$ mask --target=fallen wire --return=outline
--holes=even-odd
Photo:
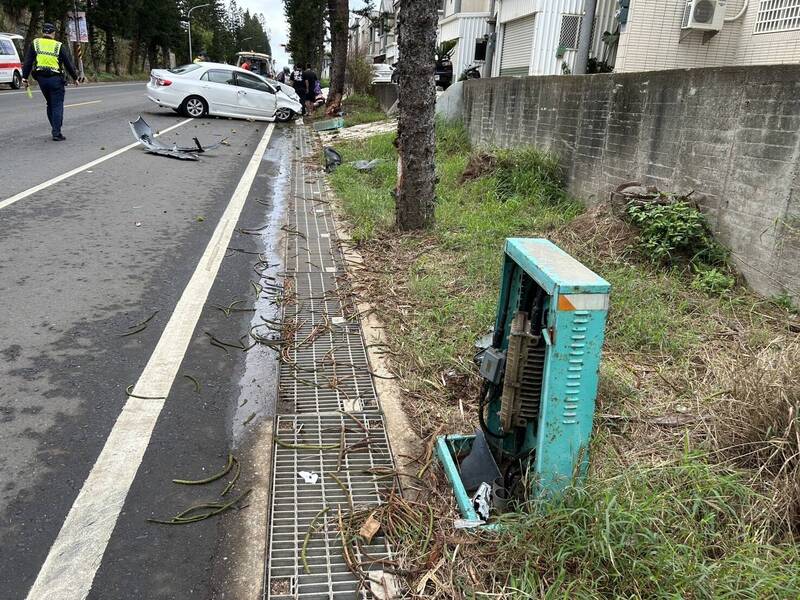
[[[169,520],[165,520],[149,518],[146,520],[149,522],[168,525],[179,525],[193,523],[207,519],[220,514],[229,510],[251,493],[253,489],[248,489],[238,497],[226,503],[206,503],[194,506],[180,513]],[[195,510],[210,509],[210,512],[188,516]]]
[[[119,335],[119,337],[125,337],[137,334],[146,329],[149,322],[157,315],[159,311],[157,310],[149,317],[143,321],[128,327],[129,330],[133,330]]]
[[[307,548],[314,531],[317,522],[319,518],[324,516],[330,509],[330,507],[325,507],[317,513],[310,524],[305,536],[301,551],[301,557],[304,567],[304,571],[306,574],[310,574],[310,569],[307,558]]]
[[[194,480],[172,479],[173,483],[185,485],[201,485],[213,482],[224,477],[231,469],[236,460],[231,452],[229,453],[226,465],[224,469],[218,473],[202,480]]]
[[[126,389],[126,396],[138,399],[151,400],[165,400],[167,397],[160,397],[142,396],[131,393],[135,386],[135,384],[130,384]]]
[[[187,374],[183,374],[183,377],[187,379],[193,383],[195,388],[196,393],[200,393],[201,389],[200,384],[198,380],[192,376]]]

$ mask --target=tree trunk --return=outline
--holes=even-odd
[[[112,67],[114,62],[114,55],[115,51],[114,44],[113,33],[111,33],[110,29],[105,29],[105,70],[108,74],[112,71]]]
[[[25,53],[32,43],[38,32],[38,23],[40,16],[40,10],[38,6],[34,6],[30,12],[30,17],[28,27],[23,46]]]
[[[405,231],[432,227],[434,221],[435,197],[435,104],[436,96],[434,76],[435,67],[436,32],[438,17],[437,3],[430,0],[401,0],[398,31],[399,56],[398,179],[396,194],[396,221],[399,228]]]
[[[330,114],[339,110],[344,92],[348,39],[349,11],[349,0],[328,0],[332,58],[330,83],[327,105]]]
[[[89,39],[89,47],[91,56],[91,60],[95,75],[99,70],[99,58],[97,41],[95,36],[96,34],[92,19],[90,17],[87,21],[87,28]]]
[[[129,58],[128,65],[128,73],[133,75],[136,69],[137,64],[140,53],[140,37],[138,33],[137,33],[132,41],[131,45]]]

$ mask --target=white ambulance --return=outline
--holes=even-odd
[[[4,33],[0,33],[0,84],[10,84],[13,89],[20,89],[22,81],[22,65],[15,41],[24,39],[20,35]]]

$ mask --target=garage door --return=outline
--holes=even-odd
[[[528,76],[532,57],[534,33],[535,15],[529,16],[505,23],[504,28],[500,76]]]

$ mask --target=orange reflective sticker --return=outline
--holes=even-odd
[[[559,295],[558,304],[558,311],[572,311],[577,310],[573,304],[566,295]]]

